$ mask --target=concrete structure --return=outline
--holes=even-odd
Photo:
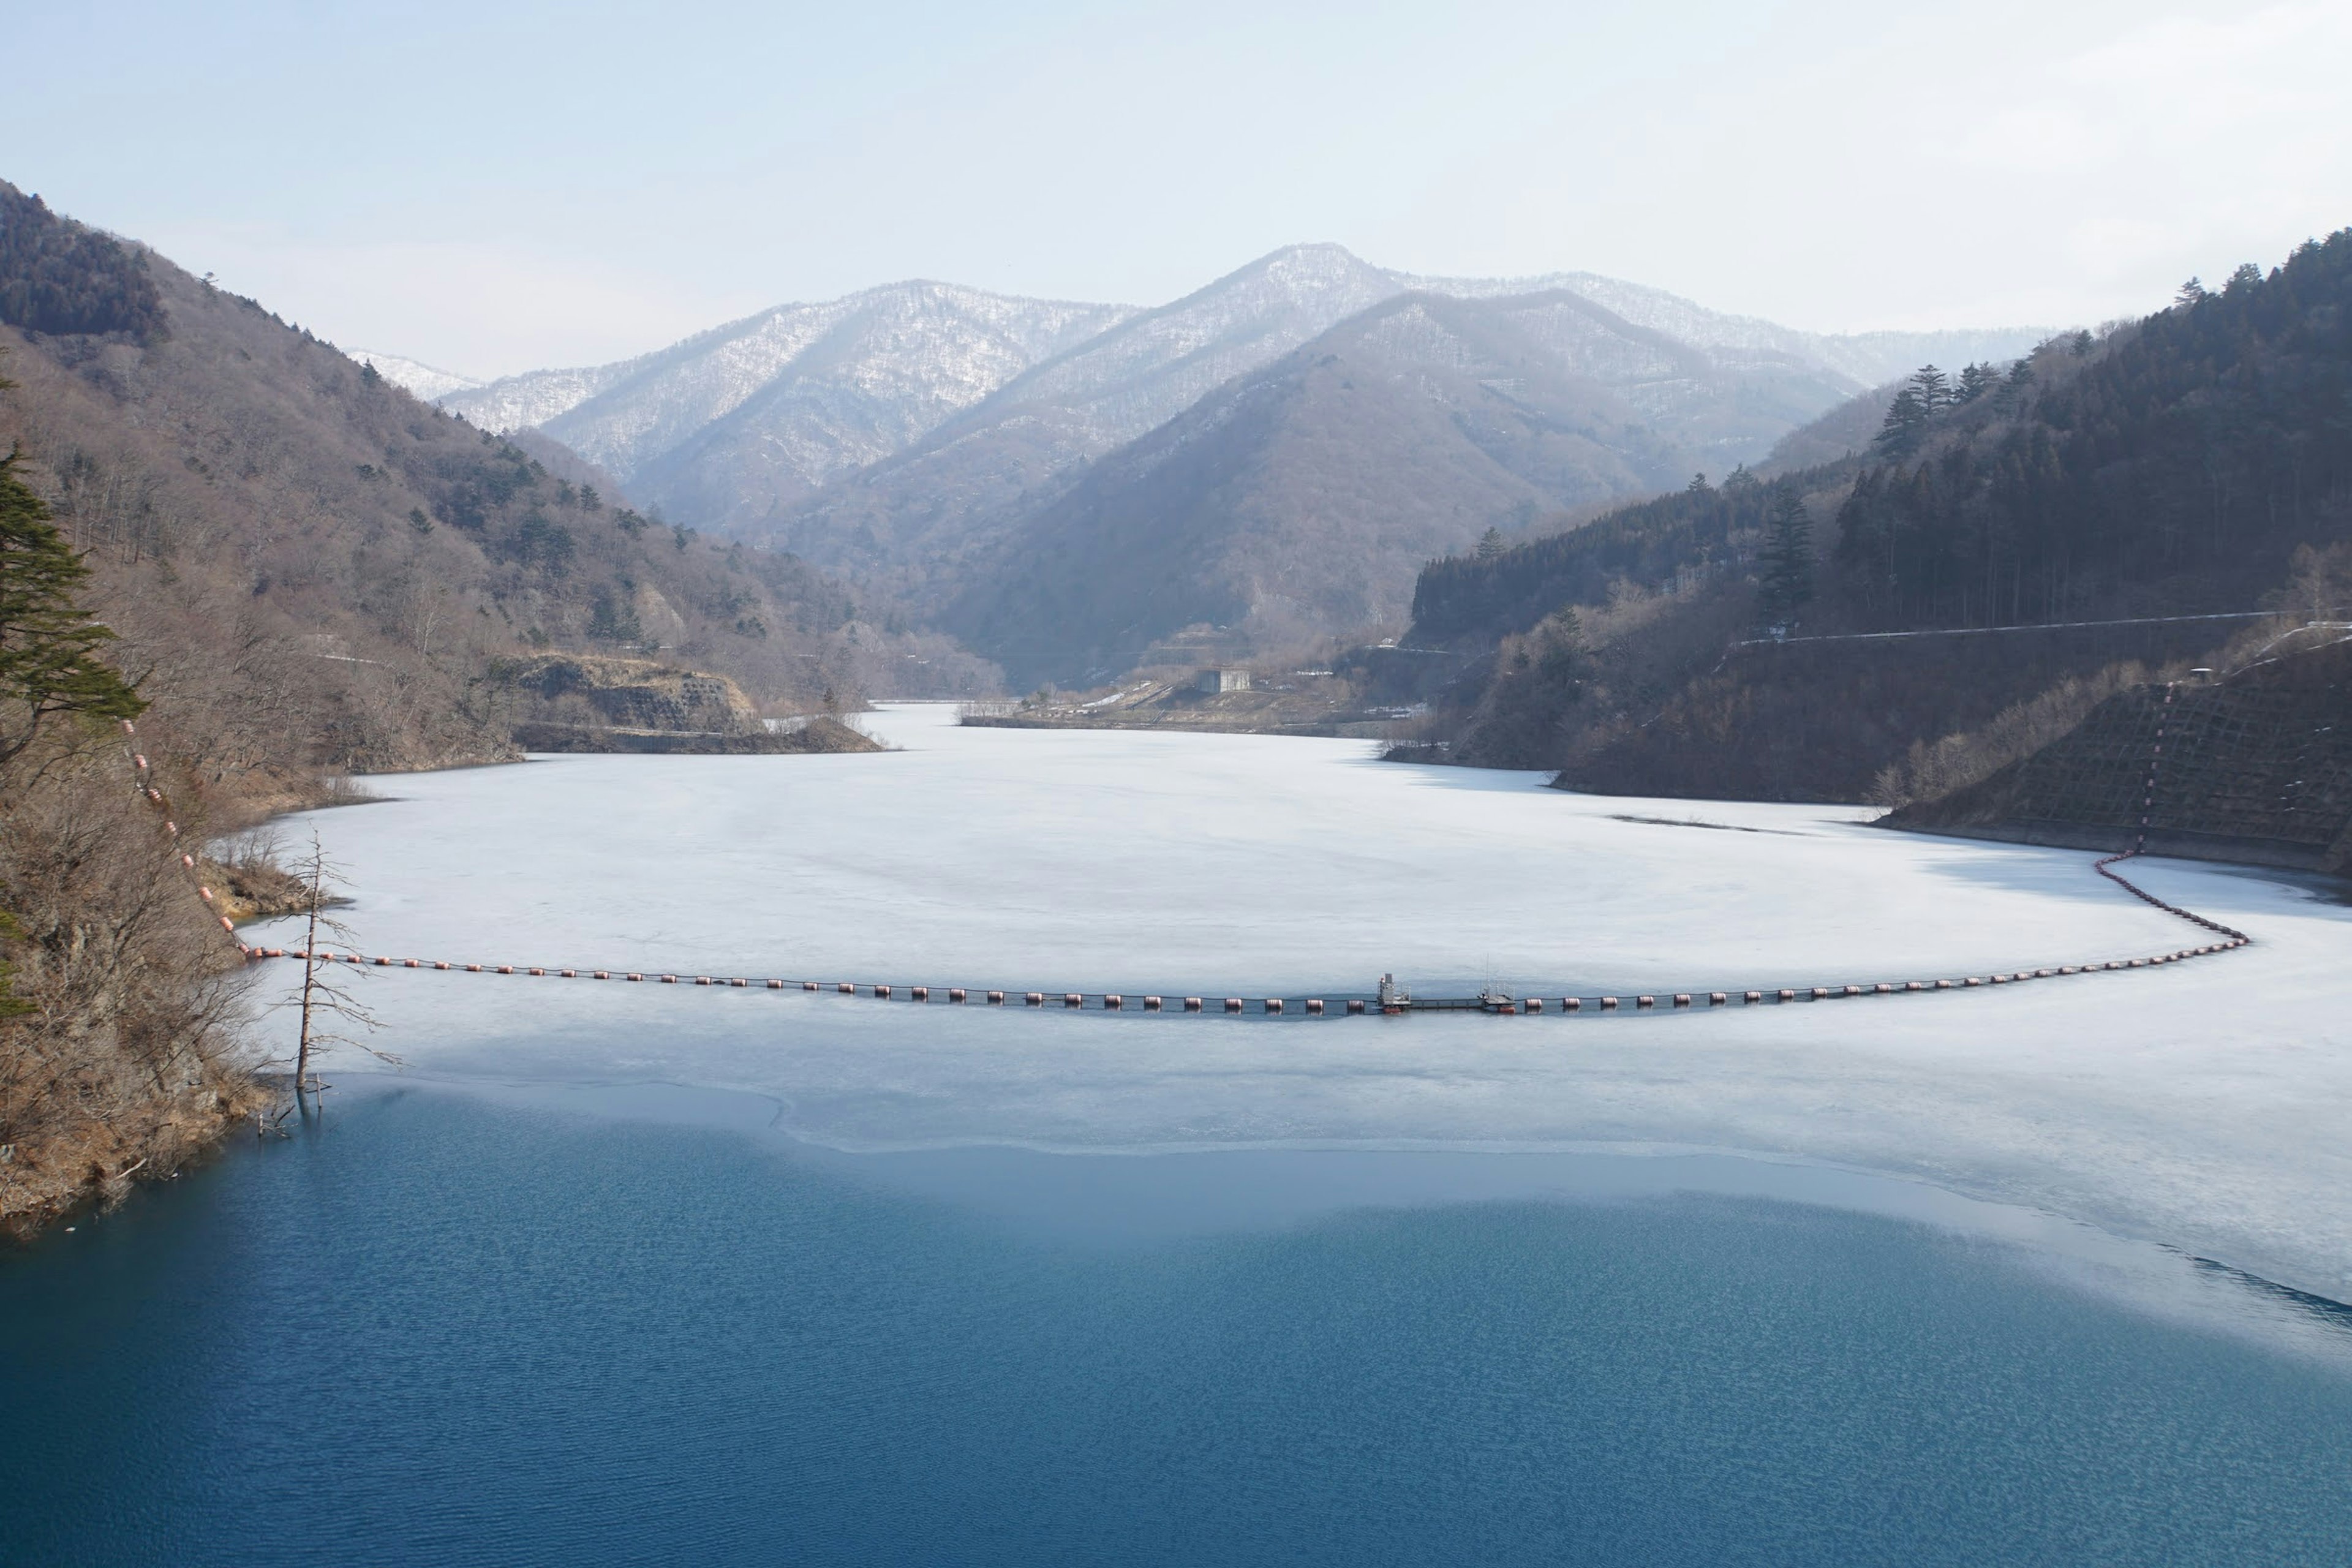
[[[1252,683],[1250,671],[1245,668],[1213,668],[1201,670],[1196,679],[1197,689],[1204,695],[1249,690]]]

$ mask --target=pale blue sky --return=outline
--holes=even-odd
[[[223,1],[21,6],[9,21],[10,88],[0,99],[0,174],[73,215],[141,238],[331,338],[481,374],[617,357],[765,305],[922,275],[1024,293],[1158,303],[1288,241],[1334,239],[1381,263],[1421,271],[1517,275],[1581,268],[1669,288],[1708,304],[1813,328],[2090,321],[2155,306],[2189,272],[2212,277],[2352,220],[2352,0],[2236,5],[2112,0],[1651,5],[1001,5],[460,4],[326,6]]]

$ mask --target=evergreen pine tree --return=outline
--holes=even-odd
[[[49,509],[13,471],[20,455],[14,451],[0,459],[0,764],[12,760],[29,747],[46,719],[63,712],[127,720],[144,710],[146,704],[97,650],[115,636],[74,600],[91,574],[50,521]]]
[[[1503,536],[1498,528],[1490,525],[1480,538],[1475,548],[1476,558],[1482,562],[1492,561],[1504,552],[1506,547]]]
[[[1916,450],[1930,412],[1916,384],[1906,384],[1896,394],[1874,440],[1874,447],[1885,456],[1895,458],[1906,458]]]

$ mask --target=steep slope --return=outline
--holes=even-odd
[[[631,362],[582,370],[530,373],[443,398],[445,405],[496,430],[536,426],[631,483],[636,492],[688,521],[712,526],[764,515],[837,475],[901,449],[1035,363],[1098,332],[1129,312],[1123,307],[1016,299],[938,283],[917,281],[884,286],[828,302],[780,306]]]
[[[803,711],[925,648],[857,622],[850,595],[803,563],[651,525],[616,495],[599,496],[515,447],[415,399],[372,369],[146,252],[109,240],[116,271],[152,297],[152,320],[109,332],[0,328],[9,392],[0,393],[0,445],[22,447],[22,471],[98,572],[99,602],[157,708],[157,740],[223,788],[299,798],[326,769],[403,767],[497,755],[509,749],[478,700],[480,677],[494,659],[541,647],[619,653],[649,647],[739,680],[760,702]],[[16,229],[29,204],[0,186],[0,234]],[[131,287],[94,274],[87,291]]]
[[[1152,641],[1197,622],[1231,626],[1242,645],[1267,651],[1402,621],[1412,572],[1431,556],[1465,547],[1492,525],[1517,529],[1549,511],[1680,485],[1697,465],[1726,468],[1760,455],[1779,431],[1838,399],[1840,387],[1820,374],[1777,364],[1727,374],[1702,352],[1624,321],[1566,289],[1473,301],[1422,292],[1397,297],[1346,321],[1271,366],[1227,383],[1166,425],[1096,463],[1066,494],[1016,521],[945,622],[1024,686],[1039,679],[1076,680],[1124,668]]]
[[[1234,376],[1263,366],[1358,311],[1400,291],[1391,276],[1335,246],[1308,246],[1276,252],[1170,305],[1146,311],[1030,370],[905,453],[845,480],[752,534],[781,547],[894,585],[922,604],[935,605],[960,587],[962,570],[994,543],[1016,515],[1056,493],[1093,458],[1150,431]]]
[[[2267,277],[2249,265],[2219,294],[2195,293],[2137,324],[2053,340],[2002,378],[1977,375],[1958,391],[1925,376],[1901,389],[1867,452],[1787,473],[1770,485],[1678,494],[1486,560],[1449,559],[1428,567],[1416,588],[1413,637],[1483,658],[1430,736],[1466,762],[1560,768],[1571,786],[1635,794],[1721,793],[1774,798],[1902,798],[1910,761],[1963,733],[2000,726],[2062,690],[2100,694],[2130,662],[2162,667],[2210,654],[2233,623],[2176,618],[2259,611],[2291,593],[2341,618],[2344,595],[2320,583],[2352,531],[2352,431],[2341,413],[2352,393],[2352,230],[2303,247]],[[1772,520],[1801,500],[1811,519],[1777,531]],[[1786,642],[1761,634],[1773,622],[1797,634]]]

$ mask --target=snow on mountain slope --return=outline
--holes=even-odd
[[[722,450],[751,448],[797,491],[895,451],[1046,355],[1098,332],[1129,312],[1125,307],[1015,299],[944,284],[919,281],[887,285],[830,301],[782,305],[628,362],[579,370],[529,373],[447,398],[444,405],[492,429],[532,425],[629,480],[689,442],[713,461]],[[721,428],[741,410],[737,439],[730,445]]]
[[[642,363],[634,361],[609,365],[533,371],[506,377],[436,398],[440,405],[482,428],[502,434],[542,425],[623,379],[633,365]]]
[[[1570,289],[1631,321],[1728,357],[1748,352],[1779,355],[1852,378],[1856,391],[1891,382],[1928,362],[1954,368],[1981,360],[2003,361],[2018,357],[2048,336],[2051,329],[2029,327],[1823,334],[1788,328],[1762,319],[1716,312],[1667,291],[1580,271],[1525,280],[1502,291],[1525,292],[1546,288]],[[1442,279],[1430,286],[1446,292],[1468,292],[1473,286],[1463,280],[1450,288]]]
[[[1722,467],[1760,457],[1778,437],[1872,383],[1829,363],[1806,333],[1707,311],[1676,297],[1580,273],[1522,280],[1429,279],[1374,267],[1333,244],[1280,249],[1170,305],[1140,313],[1020,376],[895,458],[855,475],[777,516],[776,496],[741,497],[734,510],[704,511],[722,526],[909,591],[919,600],[961,590],[977,557],[1053,502],[1091,461],[1158,428],[1237,378],[1254,374],[1343,322],[1411,292],[1473,300],[1549,296],[1549,305],[1516,316],[1525,331],[1583,333],[1576,345],[1562,342],[1555,370],[1622,384],[1625,403],[1670,428],[1685,416],[1717,421],[1717,394],[1727,375],[1775,388],[1758,404],[1771,418],[1754,429],[1671,430]],[[1671,358],[1674,374],[1618,374],[1611,357]],[[1599,328],[1592,314],[1564,310],[1563,293],[1597,303],[1613,324]]]
[[[347,358],[373,368],[381,375],[423,400],[433,401],[482,385],[477,378],[432,366],[408,358],[362,349],[344,349]]]

